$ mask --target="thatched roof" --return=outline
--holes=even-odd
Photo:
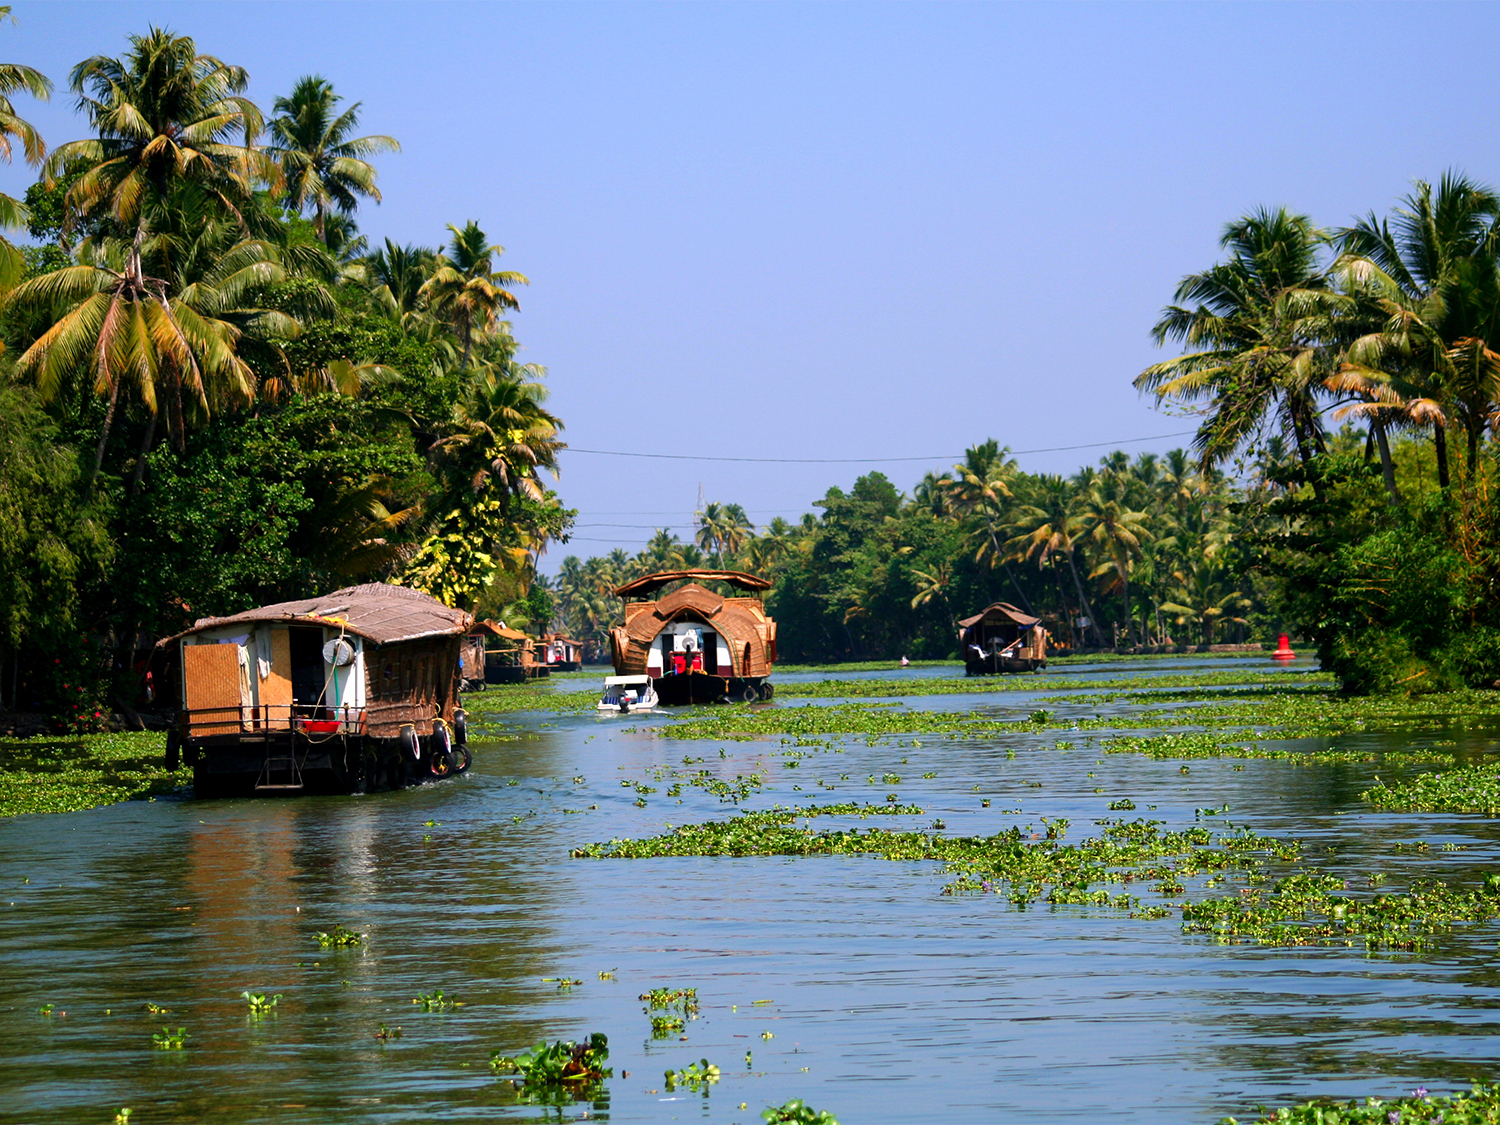
[[[991,605],[980,613],[968,618],[960,620],[958,624],[963,629],[967,629],[989,617],[999,620],[1006,619],[1022,627],[1029,627],[1040,623],[1040,618],[1028,615],[1009,603],[998,602]]]
[[[655,573],[643,576],[616,588],[614,592],[617,597],[645,596],[673,582],[686,579],[720,581],[744,590],[761,592],[771,589],[773,584],[768,580],[743,572],[723,570],[693,569],[687,570]]]
[[[476,621],[471,631],[471,635],[478,634],[486,634],[504,639],[518,641],[528,641],[532,639],[529,635],[521,631],[513,629],[492,621]]]
[[[617,670],[623,673],[644,673],[651,644],[664,628],[680,619],[701,621],[725,638],[729,646],[736,675],[767,676],[771,667],[775,626],[765,615],[763,604],[758,598],[727,598],[695,583],[690,583],[671,592],[654,603],[633,603],[627,607],[626,623],[612,630]]]
[[[319,598],[279,603],[224,617],[198,619],[191,628],[158,644],[163,644],[213,628],[242,624],[281,623],[322,624],[343,629],[381,645],[467,633],[474,623],[470,614],[452,608],[422,592],[389,584],[372,583],[333,591]]]

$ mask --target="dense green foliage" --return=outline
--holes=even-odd
[[[367,248],[353,221],[361,199],[380,199],[370,155],[399,150],[394,138],[357,135],[358,116],[322,78],[302,78],[267,119],[244,95],[246,72],[200,51],[190,38],[151,28],[120,57],[94,56],[71,75],[87,134],[52,150],[14,113],[0,121],[43,172],[24,200],[0,200],[0,223],[25,226],[38,243],[15,258],[1,245],[0,378],[0,706],[45,710],[70,730],[96,726],[117,702],[139,703],[150,642],[204,617],[374,579],[413,585],[464,608],[544,622],[552,609],[545,589],[531,587],[536,556],[549,540],[565,536],[572,517],[539,477],[556,466],[561,422],[544,408],[543,368],[516,362],[518,345],[499,313],[519,307],[509,289],[526,279],[495,267],[501,252],[474,221],[452,226],[449,246]],[[0,72],[7,91],[47,92],[23,67]]]

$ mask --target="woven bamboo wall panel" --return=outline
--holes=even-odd
[[[291,678],[290,635],[288,628],[271,629],[271,675],[260,683],[260,703],[270,709],[261,711],[267,718],[267,725],[274,729],[284,729],[289,725],[293,695]]]
[[[238,646],[233,644],[213,644],[209,645],[186,645],[183,649],[183,670],[185,702],[189,713],[210,712],[203,719],[191,718],[190,735],[197,736],[240,732],[241,683]]]

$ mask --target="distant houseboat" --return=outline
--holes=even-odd
[[[1041,627],[1039,618],[1025,613],[1009,603],[996,602],[980,613],[959,622],[959,642],[968,676],[1034,671],[1046,667],[1047,631]]]
[[[482,648],[482,675],[484,684],[521,683],[531,679],[547,676],[550,670],[537,659],[535,640],[525,633],[493,621],[483,621],[475,624],[469,640],[479,638]],[[469,676],[466,665],[465,677]]]
[[[543,634],[538,643],[540,658],[545,667],[552,671],[576,671],[582,668],[583,647],[579,642],[560,634]]]
[[[181,707],[168,743],[168,764],[175,767],[178,754],[193,766],[195,791],[200,796],[258,792],[359,792],[400,787],[423,777],[441,777],[468,767],[465,716],[458,704],[461,648],[473,618],[415,590],[383,584],[370,584],[335,591],[320,598],[269,605],[226,617],[201,619],[190,629],[158,644],[177,651],[181,673]]]
[[[619,587],[614,592],[626,602],[624,622],[610,631],[612,659],[617,675],[649,675],[662,704],[769,700],[774,688],[768,680],[776,658],[776,623],[765,614],[762,596],[772,583],[751,574],[720,570],[686,570],[650,574]],[[712,591],[700,583],[709,581],[726,585],[740,592],[729,596]],[[651,597],[670,585],[676,587],[653,601]]]

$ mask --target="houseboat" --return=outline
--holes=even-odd
[[[166,749],[169,768],[175,768],[179,755],[193,766],[195,794],[202,796],[265,792],[356,792],[403,787],[413,781],[461,771],[469,765],[464,711],[458,705],[461,647],[473,624],[471,616],[414,590],[383,583],[341,589],[319,598],[268,605],[226,617],[199,619],[193,627],[158,644],[177,651],[180,674],[180,709]]]
[[[561,634],[543,634],[538,643],[541,661],[551,671],[569,672],[581,670],[583,662],[583,646],[578,642]]]
[[[734,571],[693,569],[650,574],[616,588],[615,594],[625,601],[624,622],[611,630],[611,655],[617,676],[649,676],[662,704],[770,700],[774,688],[768,679],[776,658],[776,624],[766,615],[762,596],[772,583],[756,576]],[[731,589],[730,595],[713,591],[704,582]]]
[[[959,643],[968,676],[1035,671],[1046,667],[1047,632],[1040,624],[1040,619],[1025,613],[1009,603],[996,602],[977,615],[959,621]]]
[[[503,622],[484,621],[476,623],[470,637],[479,637],[482,643],[483,679],[486,684],[522,683],[532,679],[547,676],[550,671],[537,658],[534,638],[521,631],[507,627]]]

